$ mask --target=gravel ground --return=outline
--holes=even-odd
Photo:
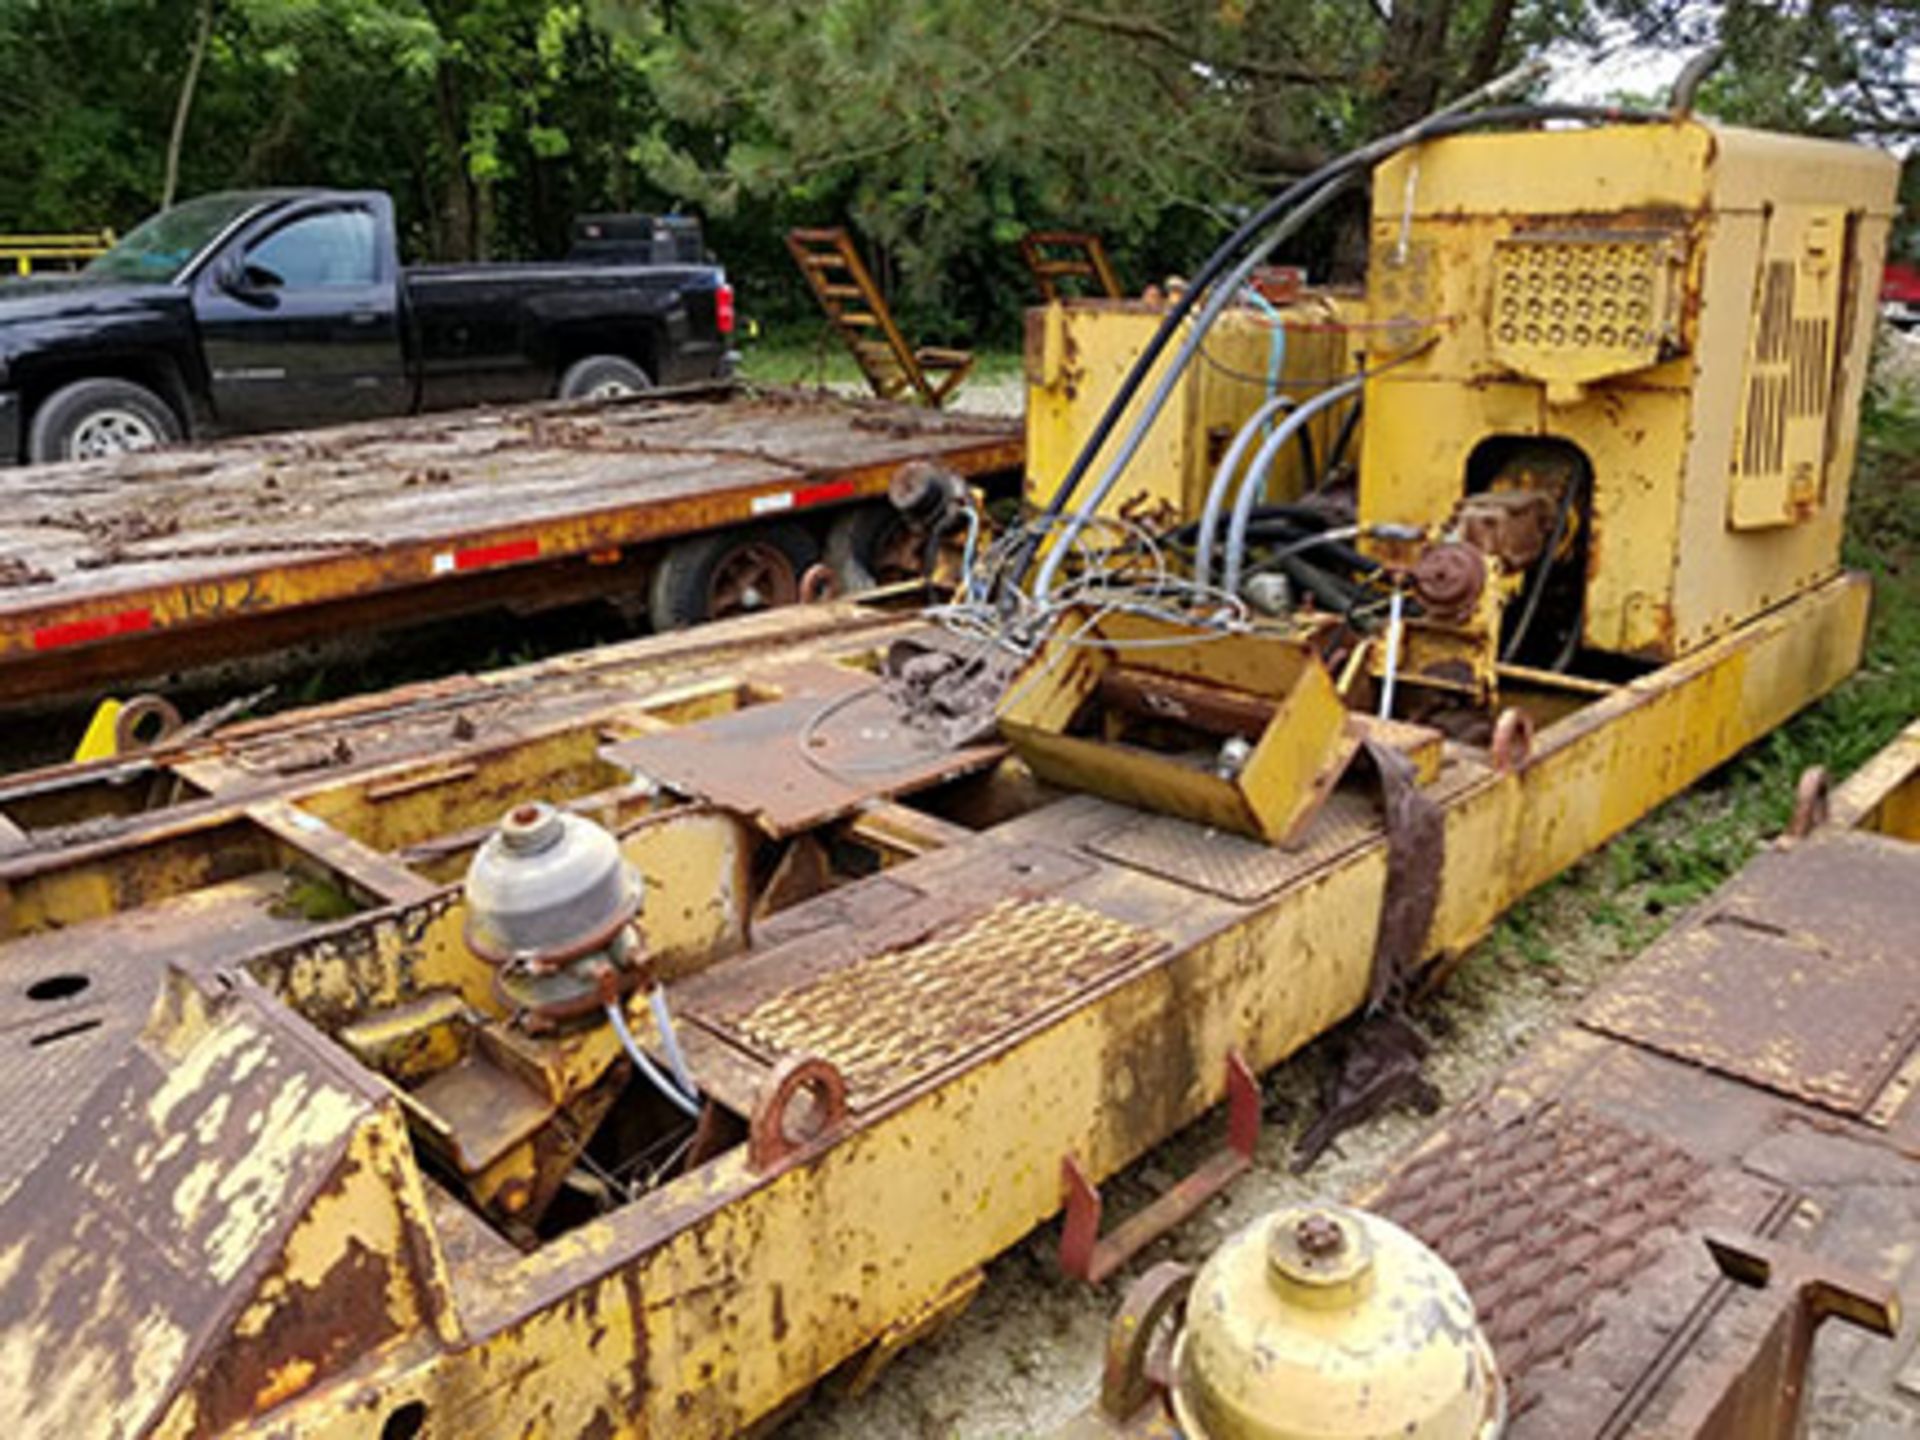
[[[987,1285],[969,1310],[944,1333],[905,1352],[866,1395],[848,1401],[823,1389],[780,1433],[783,1440],[857,1436],[867,1440],[970,1440],[1047,1434],[1095,1394],[1106,1320],[1131,1281],[1160,1258],[1199,1261],[1228,1234],[1291,1199],[1345,1195],[1378,1173],[1434,1123],[1411,1112],[1389,1114],[1347,1133],[1304,1178],[1287,1168],[1293,1142],[1310,1119],[1333,1052],[1324,1040],[1271,1071],[1264,1083],[1267,1120],[1255,1169],[1179,1231],[1154,1245],[1106,1286],[1090,1287],[1063,1278],[1055,1265],[1058,1225],[1049,1223],[988,1267]],[[1427,1071],[1451,1105],[1496,1075],[1536,1036],[1568,1018],[1579,1001],[1673,919],[1644,882],[1621,886],[1605,851],[1526,904],[1525,940],[1503,931],[1471,952],[1443,991],[1418,1012],[1423,1027],[1438,1041]],[[1113,1214],[1129,1214],[1219,1143],[1218,1112],[1172,1139],[1104,1188]],[[1722,818],[1726,797],[1709,789],[1681,798],[1642,824],[1643,838],[1654,841]]]

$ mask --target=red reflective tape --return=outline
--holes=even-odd
[[[838,480],[800,489],[793,493],[793,502],[797,508],[851,498],[856,492],[856,484],[851,480]]]
[[[467,571],[538,558],[541,546],[537,539],[525,539],[455,551],[454,570]]]
[[[153,626],[153,614],[149,608],[138,608],[105,616],[54,624],[32,631],[32,645],[35,650],[50,650],[147,630]]]

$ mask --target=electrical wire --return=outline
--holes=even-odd
[[[664,986],[656,983],[649,992],[649,1005],[655,1020],[673,1077],[682,1093],[697,1103],[701,1097],[699,1089],[692,1076],[677,1037]]]

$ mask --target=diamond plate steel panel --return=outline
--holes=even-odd
[[[1364,789],[1343,786],[1330,796],[1296,845],[1278,847],[1170,817],[1140,814],[1083,842],[1088,853],[1242,904],[1254,904],[1323,867],[1373,843],[1385,843],[1385,829],[1377,800]],[[1437,800],[1448,800],[1484,776],[1485,772],[1456,764],[1423,792]]]
[[[1648,1379],[1662,1372],[1662,1353],[1679,1343],[1719,1282],[1695,1230],[1720,1226],[1757,1231],[1779,1203],[1779,1188],[1756,1177],[1713,1170],[1663,1138],[1614,1123],[1579,1105],[1549,1101],[1518,1111],[1491,1098],[1469,1106],[1393,1172],[1382,1188],[1361,1202],[1416,1234],[1454,1267],[1467,1287],[1508,1382],[1515,1437],[1612,1434],[1644,1404]]]
[[[1164,943],[1154,935],[1064,899],[1002,900],[963,925],[920,943],[868,955],[731,1012],[710,1004],[700,1013],[702,1021],[772,1063],[785,1056],[814,1055],[832,1062],[846,1077],[851,1105],[858,1110],[1049,1016],[1089,988],[1158,953]]]

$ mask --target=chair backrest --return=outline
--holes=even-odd
[[[910,392],[923,403],[937,408],[958,386],[973,362],[970,352],[913,348],[903,336],[884,298],[844,228],[794,229],[786,236],[786,245],[831,324],[847,345],[875,394],[884,399],[899,398]]]
[[[1030,231],[1020,242],[1022,258],[1037,283],[1045,301],[1051,302],[1062,297],[1061,282],[1074,279],[1083,281],[1098,294],[1115,299],[1121,298],[1123,292],[1101,238],[1088,231]]]

